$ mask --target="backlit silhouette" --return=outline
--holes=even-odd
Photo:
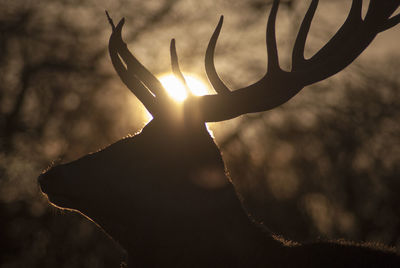
[[[344,24],[326,45],[308,60],[303,57],[306,38],[319,1],[313,0],[301,25],[293,51],[291,72],[280,69],[275,34],[275,21],[280,1],[274,1],[267,24],[268,71],[262,79],[250,86],[232,91],[225,85],[216,72],[213,61],[215,47],[222,25],[222,17],[210,41],[206,54],[206,73],[217,95],[193,96],[188,89],[188,97],[181,110],[176,107],[159,82],[129,51],[121,36],[124,19],[115,26],[111,19],[112,31],[109,43],[109,50],[112,63],[122,81],[145,106],[154,118],[139,134],[119,141],[111,146],[70,163],[53,167],[39,177],[42,189],[52,203],[60,207],[76,209],[96,222],[128,251],[131,265],[147,267],[159,266],[174,267],[255,267],[400,267],[400,256],[388,250],[369,247],[365,244],[330,242],[318,242],[303,244],[278,239],[268,232],[264,226],[253,221],[243,209],[239,198],[226,173],[220,152],[206,128],[205,123],[226,120],[244,114],[272,109],[288,101],[304,87],[330,77],[343,69],[356,59],[379,33],[398,24],[400,15],[390,18],[400,4],[398,0],[371,0],[365,19],[361,18],[362,0],[353,0],[350,12]],[[185,84],[184,78],[179,68],[174,39],[171,43],[171,56],[173,73]]]

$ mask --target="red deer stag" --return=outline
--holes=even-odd
[[[400,23],[400,15],[391,17],[400,4],[399,0],[371,0],[365,18],[361,16],[362,0],[353,0],[347,19],[331,40],[309,59],[304,58],[305,41],[319,0],[312,0],[300,28],[292,53],[292,68],[290,72],[282,70],[279,65],[275,33],[275,21],[280,1],[274,0],[267,24],[268,69],[265,76],[252,85],[233,91],[229,90],[219,77],[213,64],[214,50],[222,25],[222,17],[208,45],[205,62],[207,75],[217,94],[198,97],[190,95],[181,110],[175,108],[158,79],[142,65],[129,51],[121,36],[124,19],[115,26],[109,16],[112,32],[109,42],[109,51],[113,66],[123,82],[145,106],[154,118],[139,134],[119,141],[100,151],[86,156],[73,162],[53,167],[38,178],[41,188],[55,206],[77,210],[97,223],[126,249],[133,265],[147,267],[163,266],[184,267],[260,267],[400,267],[400,257],[397,253],[353,243],[317,242],[304,244],[279,241],[260,224],[250,218],[242,207],[240,199],[224,170],[224,163],[219,150],[206,128],[205,123],[226,120],[248,113],[265,111],[276,107],[288,101],[304,87],[325,79],[339,72],[356,59],[379,33]],[[174,40],[171,43],[172,68],[176,76],[185,81],[179,69]],[[213,184],[207,183],[212,178]]]

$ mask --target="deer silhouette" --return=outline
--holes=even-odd
[[[309,59],[304,58],[305,41],[319,0],[312,0],[301,25],[293,50],[291,72],[280,69],[275,34],[275,21],[280,1],[274,0],[267,24],[267,40],[268,64],[267,73],[258,82],[232,92],[218,76],[214,64],[214,51],[223,21],[222,16],[207,47],[205,63],[207,75],[217,94],[197,97],[189,94],[181,109],[177,109],[155,76],[144,67],[129,51],[121,36],[124,18],[116,26],[106,13],[113,30],[108,45],[113,66],[123,82],[145,106],[154,118],[138,134],[121,140],[98,152],[87,155],[73,162],[53,167],[39,176],[40,187],[52,204],[59,207],[77,210],[98,224],[127,250],[131,264],[141,267],[299,267],[400,267],[400,255],[387,249],[368,246],[363,243],[324,241],[302,244],[278,238],[257,222],[243,209],[240,196],[235,190],[225,169],[221,153],[207,130],[205,123],[227,120],[243,114],[264,111],[277,107],[290,99],[306,86],[328,78],[345,68],[365,50],[377,34],[400,23],[400,15],[391,17],[400,4],[398,0],[371,0],[365,18],[361,16],[362,0],[353,0],[347,19],[331,40]],[[174,39],[171,43],[171,60],[174,74],[185,83],[186,82],[179,68]]]

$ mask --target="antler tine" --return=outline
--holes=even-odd
[[[105,10],[106,15],[110,25],[111,25],[113,33],[115,31],[115,27],[114,23],[107,10]]]
[[[357,21],[362,21],[362,8],[363,0],[353,0],[352,3],[352,4],[348,17],[348,21],[352,22]]]
[[[226,95],[222,94],[203,96],[199,103],[205,122],[213,122],[225,120],[247,113],[259,112],[272,109],[288,101],[304,87],[332,76],[345,68],[359,56],[369,45],[378,33],[400,23],[400,15],[391,16],[400,5],[400,0],[371,0],[364,21],[362,17],[362,0],[352,0],[351,9],[344,23],[334,36],[313,56],[309,59],[304,59],[304,50],[307,36],[319,2],[318,0],[312,0],[301,26],[295,42],[292,56],[293,67],[290,73],[280,69],[275,34],[275,23],[280,0],[274,0],[268,20],[267,31],[268,73],[254,84],[235,90]],[[214,87],[219,91],[225,87],[217,75],[212,61],[215,45],[222,23],[221,20],[210,41],[207,53],[206,61],[207,73]]]
[[[205,67],[207,76],[211,84],[217,93],[222,94],[227,94],[231,92],[230,90],[218,75],[215,68],[214,60],[214,56],[216,44],[218,38],[222,27],[223,21],[223,16],[221,16],[218,24],[210,40],[206,51],[205,62]]]
[[[295,70],[301,68],[301,67],[306,61],[304,57],[305,44],[306,42],[307,36],[309,32],[311,24],[313,18],[319,2],[319,0],[312,0],[312,1],[306,14],[303,20],[298,33],[293,50],[292,57],[292,70]]]
[[[395,26],[400,23],[400,14],[398,14],[389,19],[384,24],[380,29],[381,32],[391,28]]]
[[[122,39],[122,34],[121,36],[122,28],[125,20],[121,20],[121,21],[115,28],[113,32],[112,38],[114,43],[118,44],[117,49],[118,47],[118,53],[126,64],[127,68],[130,73],[138,78],[151,92],[158,97],[167,98],[167,94],[162,85],[160,81],[149,71],[136,59],[134,55],[132,55],[128,49],[126,43]]]
[[[136,77],[131,75],[125,67],[122,62],[118,55],[117,51],[119,50],[118,44],[113,37],[115,33],[115,26],[107,11],[106,12],[107,16],[109,20],[109,22],[112,27],[113,31],[109,41],[109,52],[112,63],[114,68],[124,84],[129,88],[132,92],[143,104],[146,108],[152,115],[156,115],[156,111],[155,98],[148,90]],[[123,18],[117,25],[123,24]]]
[[[188,86],[186,81],[180,69],[179,64],[175,43],[175,39],[172,39],[171,42],[170,46],[171,62],[172,69],[173,73],[181,82],[183,84],[187,94],[190,95],[192,95],[192,93]]]
[[[294,70],[302,84],[307,85],[323,80],[333,75],[342,70],[358,57],[372,41],[379,32],[385,29],[385,26],[394,26],[399,19],[395,17],[390,19],[387,18],[396,10],[400,3],[400,0],[393,0],[383,1],[371,0],[365,19],[363,20],[361,16],[362,6],[362,0],[353,0],[349,15],[341,27],[328,43],[324,46],[313,56],[304,63],[301,68]]]
[[[400,22],[399,13],[391,18],[390,17],[397,9],[399,5],[400,0],[387,0],[383,1],[371,0],[370,1],[367,13],[365,17],[365,22],[369,25],[374,26],[378,25],[377,31],[381,32],[390,28],[396,25]]]
[[[348,46],[353,45],[343,41],[347,38],[352,38],[351,34],[355,31],[361,26],[362,20],[361,16],[362,6],[362,0],[353,0],[351,8],[346,20],[341,27],[328,43],[323,46],[317,53],[308,60],[309,62],[314,63],[321,62],[325,60],[337,51],[341,51],[343,47],[347,47],[347,51],[349,51]]]
[[[268,64],[267,73],[270,74],[274,73],[281,70],[279,66],[279,61],[277,45],[276,40],[275,25],[278,8],[279,8],[280,0],[274,0],[270,13],[267,24],[266,39],[268,58]]]
[[[353,0],[350,11],[344,23],[333,37],[314,55],[309,59],[304,59],[304,50],[308,33],[319,2],[318,0],[312,0],[304,18],[295,42],[292,55],[293,65],[291,72],[287,72],[280,69],[276,39],[275,24],[280,1],[274,0],[268,19],[266,34],[267,38],[268,66],[267,74],[258,81],[250,85],[231,92],[217,74],[214,63],[214,56],[216,44],[224,21],[222,16],[211,38],[207,48],[205,60],[206,73],[212,85],[218,94],[214,95],[208,95],[196,98],[195,106],[203,121],[208,122],[215,122],[230,119],[246,113],[260,112],[272,109],[288,101],[304,87],[332,76],[346,67],[358,57],[368,46],[379,32],[383,31],[400,23],[400,15],[391,16],[400,5],[400,0],[371,0],[364,21],[361,16],[363,0]],[[112,56],[114,66],[123,80],[136,95],[141,94],[140,98],[146,106],[154,110],[154,98],[149,97],[149,93],[145,86],[157,96],[166,94],[158,80],[130,53],[121,37],[122,20],[114,29],[110,42],[110,48],[114,49]],[[174,39],[171,43],[171,58],[173,72],[178,78],[185,81],[179,67]],[[137,80],[128,80],[127,73],[131,74],[133,69],[133,75]],[[126,71],[118,55],[119,54],[128,67]],[[114,25],[109,17],[110,25]],[[132,86],[138,87],[133,91]],[[117,45],[113,48],[113,41]]]

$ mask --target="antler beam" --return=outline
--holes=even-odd
[[[400,15],[390,17],[400,5],[400,0],[371,0],[364,20],[361,16],[363,0],[353,0],[350,11],[344,23],[334,36],[314,55],[306,60],[304,56],[305,44],[313,18],[318,6],[319,0],[312,0],[303,20],[295,42],[292,54],[292,68],[290,72],[282,70],[279,66],[278,52],[275,33],[275,23],[280,1],[274,0],[267,23],[266,38],[268,57],[268,66],[266,74],[257,82],[246,87],[231,91],[218,75],[214,62],[215,47],[223,24],[222,16],[211,38],[206,52],[205,61],[206,72],[210,82],[218,94],[191,98],[185,112],[191,111],[199,119],[205,122],[214,122],[226,120],[248,113],[260,112],[272,109],[288,101],[306,86],[320,81],[332,76],[345,68],[363,52],[378,34],[400,23]],[[115,26],[107,13],[107,15],[113,30],[110,40],[109,47],[112,62],[121,79],[142,102],[152,115],[162,114],[170,103],[165,90],[155,76],[144,67],[129,51],[121,36],[122,27],[124,23],[124,18]],[[179,67],[174,40],[172,40],[170,49],[173,73],[186,85],[186,90],[190,93]],[[126,64],[122,64],[121,58]]]
[[[275,37],[275,20],[280,0],[274,0],[267,24],[267,48],[269,60],[267,74],[257,82],[249,86],[228,93],[227,88],[216,72],[214,64],[214,53],[216,42],[222,26],[222,18],[220,21],[210,41],[206,54],[205,64],[208,77],[216,91],[223,94],[203,96],[199,103],[199,108],[203,111],[204,121],[211,122],[226,120],[247,113],[266,111],[287,102],[303,88],[308,85],[321,81],[337,73],[345,68],[359,56],[379,33],[400,23],[400,14],[390,18],[400,4],[400,0],[371,0],[365,18],[361,18],[362,0],[353,0],[350,12],[343,25],[325,46],[309,59],[304,58],[305,44],[312,20],[317,8],[319,1],[313,0],[305,16],[296,39],[292,56],[293,66],[290,72],[283,71],[279,67],[278,55]]]

